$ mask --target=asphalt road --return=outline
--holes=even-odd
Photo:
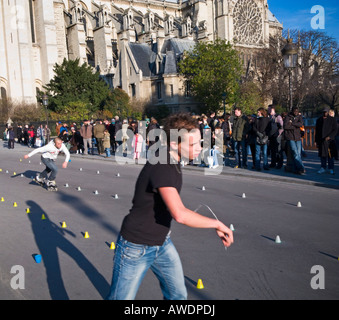
[[[194,211],[201,204],[199,213],[213,217],[207,206],[227,225],[234,224],[234,244],[226,251],[213,230],[192,229],[172,222],[172,239],[182,259],[189,300],[260,300],[305,299],[318,300],[339,298],[339,226],[338,189],[276,180],[249,178],[245,176],[227,175],[205,176],[203,170],[184,170],[184,183],[181,195],[185,205]],[[73,157],[67,169],[61,169],[62,156],[56,161],[60,169],[57,178],[59,192],[49,192],[33,182],[30,177],[43,170],[39,154],[28,160],[20,160],[29,149],[22,147],[11,150],[0,148],[0,197],[5,198],[0,204],[0,299],[37,300],[66,299],[101,300],[107,295],[110,285],[114,250],[109,249],[111,242],[115,242],[123,218],[130,210],[136,178],[142,167],[138,165],[120,165],[115,162]],[[140,300],[152,300],[163,299],[156,277],[149,271],[144,280],[136,297]],[[18,273],[14,266],[22,266],[24,271],[24,289],[12,289]],[[311,283],[324,284],[324,289],[313,289]],[[34,254],[42,255],[42,263],[35,263]],[[197,280],[202,279],[204,289],[196,289]],[[280,244],[274,243],[278,234],[281,240]],[[84,238],[85,231],[89,233],[89,239]],[[66,228],[61,227],[63,221],[67,224]],[[25,213],[28,207],[31,213]]]

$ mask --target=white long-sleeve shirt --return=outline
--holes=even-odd
[[[59,149],[56,147],[54,142],[53,140],[44,146],[36,149],[32,151],[32,152],[28,154],[28,157],[32,157],[34,155],[38,153],[43,153],[41,157],[48,158],[56,161],[58,154],[63,151],[66,157],[65,162],[69,162],[70,156],[70,154],[68,150],[64,144],[62,142],[61,148]]]

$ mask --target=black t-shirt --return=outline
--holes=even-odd
[[[182,176],[179,164],[157,164],[153,165],[147,162],[140,174],[137,180],[135,190],[132,207],[129,214],[124,219],[120,232],[124,239],[132,243],[141,244],[152,246],[161,246],[166,238],[170,228],[172,217],[158,191],[159,187],[175,187],[180,194],[182,183]]]

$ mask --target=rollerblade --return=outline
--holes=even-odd
[[[56,185],[55,181],[53,181],[47,180],[46,185],[48,191],[55,191],[59,190],[57,189],[57,185]]]
[[[34,180],[34,181],[42,186],[45,184],[45,179],[40,177],[40,176],[41,175],[37,174]]]

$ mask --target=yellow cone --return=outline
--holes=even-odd
[[[46,219],[45,215],[43,213],[41,219],[44,220]]]
[[[85,238],[89,238],[89,235],[87,231],[86,230],[84,237]]]
[[[62,228],[67,228],[67,226],[65,222],[62,223]]]
[[[30,213],[30,209],[28,207],[26,210],[26,213]]]
[[[204,289],[204,287],[201,279],[199,279],[197,284],[197,288],[200,289]]]
[[[5,201],[3,197],[1,198],[1,202],[4,202]]]
[[[110,246],[110,249],[114,250],[115,249],[115,245],[113,241]]]
[[[0,169],[0,172],[2,172],[2,169]]]
[[[16,175],[16,172],[14,172],[13,175]]]
[[[13,207],[17,207],[17,203],[15,202],[14,201]]]

